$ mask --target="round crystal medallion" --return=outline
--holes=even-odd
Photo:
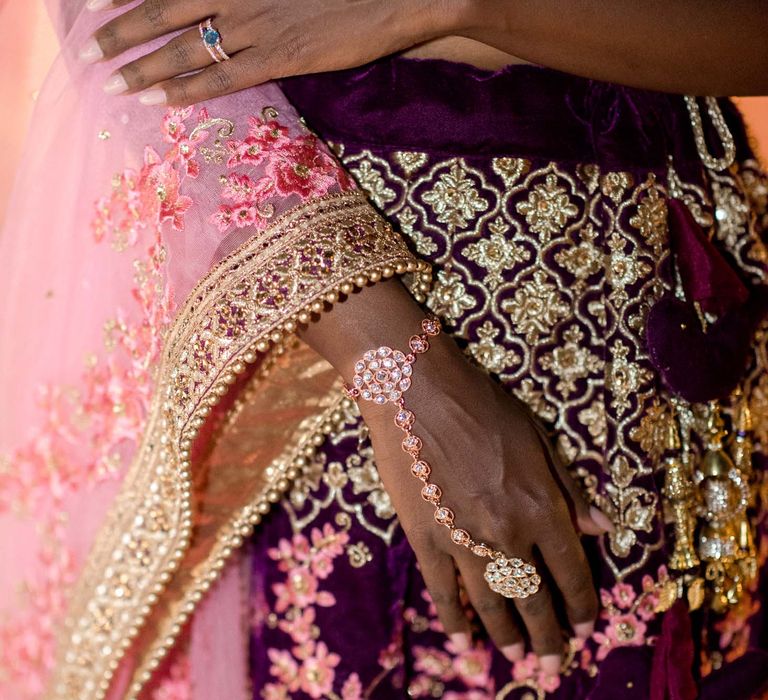
[[[368,351],[354,366],[355,372],[352,383],[363,399],[372,401],[377,404],[382,405],[388,402],[397,403],[411,384],[410,377],[412,373],[411,361],[400,351],[393,351],[390,347],[383,346],[375,350]]]

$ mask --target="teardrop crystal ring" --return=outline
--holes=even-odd
[[[212,25],[212,18],[208,18],[199,24],[199,31],[204,46],[214,61],[218,63],[229,59],[230,57],[224,50],[221,43],[222,39],[220,32]]]
[[[512,558],[483,543],[475,541],[467,530],[455,526],[453,511],[442,504],[442,488],[430,481],[431,465],[421,457],[422,440],[412,431],[416,416],[405,405],[403,396],[411,386],[413,367],[418,355],[426,353],[430,346],[430,338],[442,332],[439,319],[430,317],[422,321],[422,333],[409,338],[407,353],[384,346],[377,349],[367,351],[354,367],[355,372],[351,386],[345,384],[345,394],[355,400],[362,399],[380,405],[392,403],[397,407],[394,422],[405,434],[401,447],[412,459],[410,473],[422,483],[421,495],[424,500],[434,506],[434,521],[449,529],[451,541],[456,545],[465,547],[477,557],[492,559],[487,565],[484,577],[491,590],[507,598],[525,598],[538,592],[541,579],[533,565],[518,558]]]

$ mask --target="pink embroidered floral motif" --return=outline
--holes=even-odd
[[[277,624],[278,628],[289,635],[294,645],[290,651],[268,648],[267,653],[271,662],[270,673],[278,682],[266,684],[263,693],[265,698],[276,699],[290,697],[288,693],[302,691],[313,698],[324,698],[331,694],[336,676],[336,668],[341,660],[339,655],[329,650],[325,643],[317,641],[316,607],[329,607],[335,605],[336,599],[330,592],[320,590],[320,583],[334,571],[334,560],[343,553],[349,538],[347,532],[335,530],[329,523],[321,528],[313,528],[309,538],[297,533],[291,540],[281,539],[275,548],[269,550],[268,555],[278,563],[278,569],[286,573],[286,581],[273,584],[272,590],[276,597],[275,612],[281,615]],[[342,693],[343,700],[356,700],[361,697],[362,689],[358,675],[354,674],[345,681]]]
[[[4,670],[4,681],[34,697],[39,695],[54,659],[54,627],[65,612],[67,595],[79,565],[66,548],[60,520],[66,498],[72,493],[90,489],[122,472],[127,443],[138,443],[153,388],[152,372],[162,347],[162,339],[174,312],[174,303],[165,281],[165,251],[160,240],[163,225],[181,231],[192,200],[179,192],[185,177],[194,177],[200,172],[194,157],[198,146],[208,135],[202,130],[190,139],[186,122],[192,115],[192,108],[180,110],[168,110],[160,131],[169,148],[163,155],[148,146],[141,171],[124,170],[113,179],[111,193],[98,201],[92,227],[95,243],[109,242],[117,252],[137,247],[141,241],[147,247],[125,262],[134,268],[134,283],[130,299],[133,307],[116,310],[115,317],[104,326],[105,351],[92,355],[76,389],[46,386],[39,389],[39,404],[45,419],[33,437],[7,458],[9,468],[0,470],[0,514],[9,511],[38,521],[42,542],[37,551],[41,579],[27,582],[23,600],[15,608],[15,616],[0,626],[0,665]],[[168,686],[168,700],[180,698],[180,679]],[[207,119],[207,113],[201,110],[200,119]]]
[[[298,195],[304,198],[321,197],[335,187],[342,191],[350,189],[355,185],[313,134],[304,134],[291,138],[287,128],[274,119],[250,118],[248,136],[242,141],[232,139],[226,144],[230,155],[226,165],[230,168],[265,166],[266,175],[255,182],[244,172],[235,173],[223,178],[222,198],[227,203],[222,203],[211,219],[221,233],[226,233],[233,228],[252,227],[258,230],[266,227],[275,210],[270,200]]]
[[[513,678],[516,682],[533,686],[538,687],[547,692],[552,692],[560,686],[561,681],[560,676],[548,676],[540,670],[537,656],[532,653],[528,653],[523,660],[515,663],[512,672]]]

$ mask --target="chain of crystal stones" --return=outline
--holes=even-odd
[[[221,35],[213,26],[211,17],[199,23],[199,28],[200,36],[207,51],[214,61],[218,63],[229,59],[230,58],[221,45]]]
[[[411,431],[416,417],[405,405],[403,395],[411,386],[412,366],[418,355],[426,353],[430,347],[429,338],[442,332],[438,319],[431,317],[422,321],[422,334],[411,336],[408,344],[411,352],[407,354],[387,347],[370,350],[356,363],[352,386],[345,385],[346,394],[353,399],[362,398],[380,405],[390,402],[398,407],[393,423],[405,433],[401,448],[412,458],[411,474],[423,483],[421,495],[424,500],[434,506],[434,520],[449,529],[451,541],[456,545],[465,547],[478,557],[492,559],[487,563],[484,577],[491,590],[507,598],[525,598],[536,593],[542,581],[534,566],[518,558],[508,558],[503,552],[495,551],[486,544],[475,542],[468,531],[455,525],[453,511],[441,503],[442,491],[437,484],[430,482],[431,466],[421,458],[422,440]]]

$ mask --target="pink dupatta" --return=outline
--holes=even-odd
[[[429,274],[359,193],[322,143],[307,132],[279,89],[270,84],[184,110],[147,109],[131,97],[105,98],[101,86],[115,65],[83,66],[74,56],[85,39],[106,16],[79,10],[83,3],[66,3],[55,14],[64,47],[41,93],[0,243],[0,256],[6,271],[0,280],[0,542],[5,564],[0,574],[0,694],[5,700],[135,698],[158,682],[180,683],[198,698],[245,698],[247,661],[239,623],[241,590],[236,556],[245,539],[293,479],[316,430],[339,399],[338,379],[330,366],[295,339],[296,328],[355,288],[394,274],[413,273],[418,295]],[[163,677],[168,653],[183,646],[192,660]],[[191,668],[192,685],[177,669]]]

